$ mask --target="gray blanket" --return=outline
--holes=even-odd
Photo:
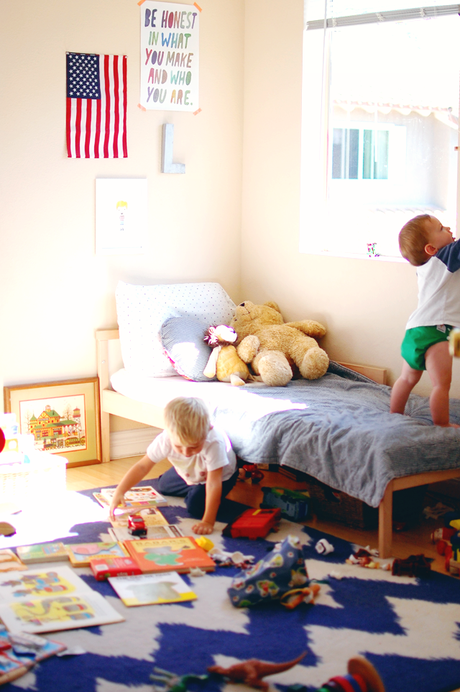
[[[390,388],[380,385],[335,363],[331,363],[328,374],[316,381],[294,380],[285,387],[271,388],[249,383],[244,389],[256,393],[252,410],[233,410],[224,403],[215,410],[216,422],[226,430],[239,457],[250,463],[271,463],[284,464],[307,473],[331,487],[361,500],[374,507],[378,507],[389,481],[396,477],[443,469],[460,468],[460,429],[435,427],[431,420],[428,398],[411,394],[404,416],[389,413]],[[266,413],[266,401],[258,415],[258,398],[280,399],[280,407],[289,402],[304,408]],[[451,399],[451,422],[460,424],[460,400]]]

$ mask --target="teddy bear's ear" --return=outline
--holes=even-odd
[[[277,303],[272,301],[268,301],[263,304],[275,310],[280,313],[281,313],[281,311]]]

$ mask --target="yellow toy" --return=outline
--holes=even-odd
[[[293,365],[297,366],[302,377],[308,379],[318,379],[325,374],[329,365],[329,359],[325,351],[321,349],[315,339],[323,337],[327,331],[323,325],[313,320],[307,320],[285,323],[277,304],[271,301],[258,306],[247,300],[238,306],[230,324],[238,336],[236,343],[238,356],[251,367],[264,383],[270,386],[284,386],[293,378]]]
[[[220,325],[215,327],[210,327],[207,332],[204,339],[213,350],[202,374],[212,379],[215,375],[219,381],[225,382],[229,382],[234,386],[239,386],[244,385],[246,380],[250,378],[249,370],[246,364],[238,355],[234,344],[237,338],[236,332],[228,326],[224,325]]]

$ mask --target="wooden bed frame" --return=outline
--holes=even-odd
[[[96,331],[97,353],[97,364],[100,390],[101,436],[102,462],[110,462],[110,415],[114,415],[151,426],[160,428],[164,428],[163,408],[155,405],[137,401],[124,396],[112,390],[110,386],[109,350],[109,342],[120,338],[118,329],[105,329]],[[389,482],[379,508],[378,546],[381,559],[391,557],[392,543],[392,524],[393,492],[404,489],[438,482],[460,477],[460,469],[428,472],[396,478]],[[386,384],[386,370],[379,368],[346,363],[341,364],[362,374],[376,382],[382,384]]]

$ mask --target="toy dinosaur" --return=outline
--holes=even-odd
[[[279,664],[264,662],[257,659],[251,659],[241,663],[233,665],[228,668],[217,666],[211,666],[207,668],[208,672],[222,676],[232,682],[243,683],[251,687],[265,691],[269,689],[269,685],[261,679],[266,676],[283,672],[288,670],[293,667],[303,659],[307,652],[303,652],[300,656],[293,660]]]

